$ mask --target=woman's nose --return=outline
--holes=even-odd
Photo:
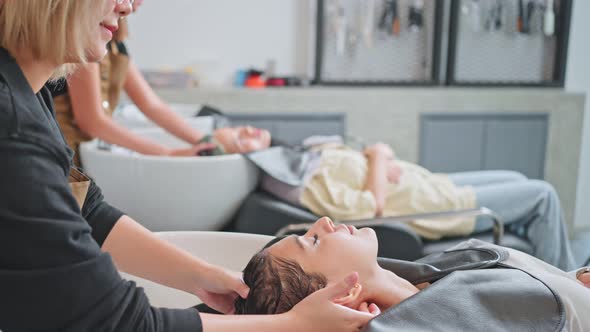
[[[133,9],[132,4],[130,0],[117,0],[117,4],[115,10],[119,15],[122,18],[127,16],[130,15]]]
[[[335,230],[333,221],[329,218],[327,217],[323,217],[316,221],[306,234],[308,236],[319,235],[323,235],[331,233],[333,233]]]

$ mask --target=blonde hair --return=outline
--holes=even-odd
[[[120,42],[121,42],[125,41],[128,37],[129,33],[128,20],[124,19],[119,21],[119,29],[115,32],[113,36],[113,40]]]
[[[103,14],[105,2],[100,0],[0,0],[0,45],[13,54],[19,51],[28,51],[35,60],[48,61],[61,65],[67,62],[83,64],[87,62],[86,48],[91,39],[93,30],[97,27],[92,25]],[[58,74],[65,74],[71,66],[62,66]]]

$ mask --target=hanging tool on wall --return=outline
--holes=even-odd
[[[352,10],[353,15],[353,19],[349,22],[348,27],[347,34],[346,47],[348,56],[353,57],[356,55],[357,50],[358,46],[361,41],[362,33],[362,24],[363,20],[362,9],[362,2],[356,2],[356,8]],[[354,19],[356,16],[356,20]]]
[[[543,24],[544,32],[545,36],[550,37],[552,37],[555,33],[555,17],[554,4],[554,0],[547,0],[544,16]]]
[[[483,11],[479,0],[464,0],[461,9],[463,15],[468,18],[474,32],[479,32],[482,28],[482,21]]]
[[[364,0],[365,5],[364,8],[364,13],[362,21],[362,34],[365,45],[369,49],[373,47],[374,41],[375,20],[376,10],[376,0]]]
[[[503,26],[504,10],[504,5],[503,0],[495,0],[488,6],[485,24],[485,29],[488,31],[497,31],[501,30]]]
[[[531,34],[531,27],[532,19],[536,6],[533,0],[524,1],[526,0],[519,0],[518,9],[517,28],[520,33],[527,34]]]
[[[424,26],[424,0],[415,0],[409,9],[409,27],[410,31],[415,32],[421,31]]]
[[[339,1],[338,2],[337,11],[335,20],[336,34],[336,52],[337,56],[343,56],[346,50],[347,42],[348,23],[345,9]]]
[[[392,15],[393,17],[392,34],[396,36],[399,36],[401,32],[400,13],[399,11],[398,0],[392,0],[392,6],[391,4],[393,14]]]
[[[379,23],[379,30],[383,31],[387,33],[395,36],[399,36],[401,30],[398,0],[386,0],[385,4]]]

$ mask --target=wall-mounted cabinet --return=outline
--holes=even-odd
[[[421,116],[420,149],[420,164],[431,171],[448,173],[453,172],[483,170],[495,170],[502,169],[518,171],[530,178],[544,179],[544,171],[548,124],[548,114],[485,114],[481,115],[465,114],[443,114],[431,115],[425,114]]]
[[[570,20],[573,0],[317,0],[315,75],[315,83],[325,85],[451,85],[474,86],[563,86],[566,66]]]

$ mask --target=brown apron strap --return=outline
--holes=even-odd
[[[80,210],[82,210],[86,198],[90,187],[91,181],[85,174],[74,167],[71,167],[70,171],[69,180],[69,184],[73,194],[79,206]]]

